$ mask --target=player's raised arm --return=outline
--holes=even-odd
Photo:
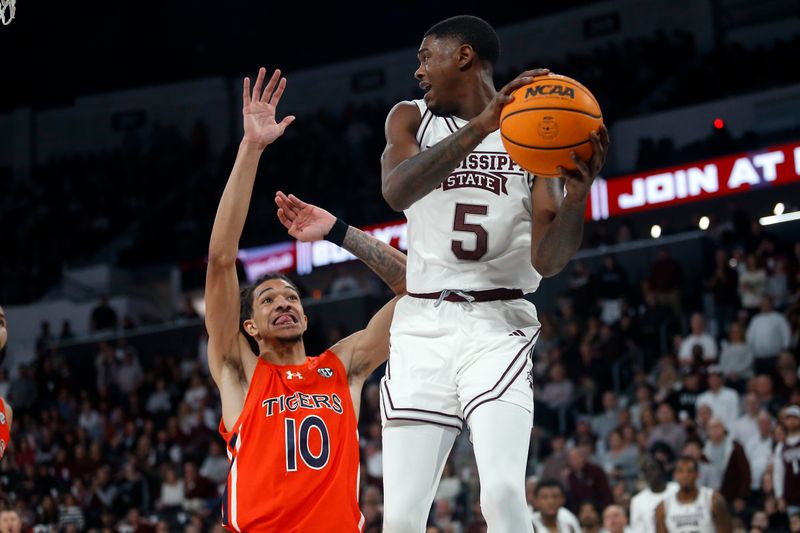
[[[211,375],[222,391],[223,385],[223,369],[227,363],[242,375],[241,369],[239,328],[240,308],[240,296],[235,264],[238,251],[238,243],[242,233],[250,202],[259,159],[264,149],[282,135],[288,125],[294,120],[293,116],[286,117],[280,122],[276,122],[276,107],[286,86],[286,79],[280,77],[280,71],[276,70],[263,88],[266,69],[261,68],[251,94],[250,79],[245,77],[243,89],[243,117],[244,133],[233,168],[219,204],[210,239],[205,297],[206,315],[205,321],[209,336],[208,358]],[[226,409],[223,397],[223,416]]]
[[[305,242],[312,242],[326,238],[352,253],[373,270],[398,295],[375,314],[365,329],[357,332],[338,343],[332,350],[342,359],[350,377],[366,377],[387,358],[389,350],[389,332],[395,304],[406,292],[406,255],[390,245],[340,221],[326,210],[304,202],[294,196],[278,192],[275,199],[279,218],[291,236]]]
[[[573,152],[571,156],[576,165],[576,170],[570,172],[560,166],[561,179],[535,178],[532,190],[532,227],[531,260],[533,266],[543,277],[550,277],[560,272],[572,258],[582,242],[586,204],[593,181],[600,171],[605,161],[609,142],[608,130],[602,125],[600,131],[591,135],[593,153],[589,161],[583,162]]]

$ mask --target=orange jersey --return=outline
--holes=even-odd
[[[10,430],[6,415],[6,407],[3,399],[0,396],[0,458],[2,458],[10,442]]]
[[[222,524],[230,531],[284,533],[353,533],[363,531],[364,519],[358,504],[359,478],[359,447],[357,423],[345,368],[334,352],[327,351],[318,357],[308,358],[303,365],[274,365],[260,358],[253,374],[242,412],[229,432],[220,422],[220,432],[227,444],[230,468],[222,505]]]

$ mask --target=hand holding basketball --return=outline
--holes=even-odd
[[[576,80],[565,76],[551,75],[537,79],[516,89],[511,100],[503,107],[500,117],[500,127],[503,143],[509,155],[520,166],[538,177],[581,179],[587,182],[587,190],[603,163],[608,142],[608,134],[603,125],[603,116],[598,102],[589,90]],[[579,160],[584,166],[577,165]]]
[[[549,69],[540,68],[523,72],[516,78],[507,84],[497,93],[484,110],[475,120],[476,124],[480,127],[481,131],[487,135],[497,130],[500,126],[500,114],[505,105],[513,99],[512,93],[519,88],[532,82],[535,77],[549,75]]]
[[[585,201],[589,194],[593,182],[605,163],[609,141],[608,131],[605,125],[601,125],[598,131],[590,133],[590,139],[592,147],[592,155],[587,161],[581,160],[575,152],[570,152],[570,158],[576,166],[576,170],[568,170],[561,166],[557,167],[562,177],[566,179],[566,185],[567,199],[577,201]]]
[[[259,71],[251,96],[249,76],[244,79],[243,96],[243,118],[244,134],[243,141],[253,143],[263,149],[281,136],[289,125],[294,121],[295,117],[291,115],[284,118],[280,123],[276,122],[276,108],[286,87],[286,78],[281,78],[279,69],[275,70],[262,92],[262,88],[267,70],[262,67]]]
[[[306,203],[293,195],[287,196],[279,190],[275,197],[275,202],[278,207],[278,218],[287,229],[291,236],[302,242],[312,242],[322,240],[330,231],[336,221],[336,217],[327,211],[311,204]]]

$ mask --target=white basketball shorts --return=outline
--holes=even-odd
[[[532,368],[531,356],[540,327],[535,306],[523,298],[474,303],[442,301],[437,307],[436,300],[405,296],[397,303],[390,332],[390,354],[385,376],[381,384],[381,406],[383,425],[395,421],[418,421],[462,429],[463,424],[474,410],[483,403],[500,399],[533,411]]]

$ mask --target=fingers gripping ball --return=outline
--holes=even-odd
[[[573,150],[581,160],[588,160],[592,154],[591,133],[598,130],[603,123],[602,111],[595,98],[582,84],[567,76],[552,75],[540,77],[513,92],[514,99],[503,107],[500,118],[502,140],[509,155],[517,164],[535,175],[545,177],[559,177],[558,165],[573,171],[575,166],[568,154]]]

